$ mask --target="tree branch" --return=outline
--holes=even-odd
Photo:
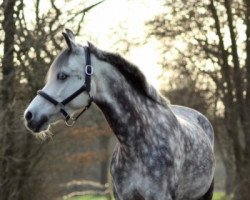
[[[233,141],[234,145],[233,144],[237,165],[237,172],[239,172],[239,167],[242,162],[242,149],[237,133],[237,128],[232,124],[237,121],[239,113],[237,111],[237,107],[235,103],[233,101],[234,97],[233,93],[234,89],[233,85],[231,81],[230,67],[228,61],[228,57],[227,52],[225,48],[221,31],[220,22],[214,3],[214,0],[210,0],[210,4],[209,8],[212,13],[213,18],[215,22],[215,27],[217,35],[219,39],[219,45],[222,56],[223,64],[221,67],[221,74],[227,85],[227,89],[224,96],[223,100],[225,107],[225,119],[227,123],[228,132]]]
[[[237,47],[236,40],[236,35],[234,31],[233,18],[233,16],[231,8],[231,2],[228,1],[230,0],[224,0],[224,2],[226,10],[228,22],[232,47],[232,54],[234,67],[234,71],[233,75],[235,87],[238,109],[238,113],[240,117],[240,119],[243,125],[246,123],[246,115],[245,104],[243,96],[243,89],[244,91],[242,84],[243,77],[242,77],[241,73],[239,60]]]
[[[246,59],[245,63],[246,73],[247,84],[246,91],[246,98],[245,102],[246,106],[246,113],[248,120],[250,117],[250,2],[249,0],[245,0],[245,5],[246,9],[245,14],[246,35]],[[246,144],[249,144],[250,144],[250,134],[249,132],[246,136],[245,134]],[[246,148],[246,153],[248,158],[250,158],[250,149],[249,145]],[[250,122],[248,122],[246,129],[249,130],[250,130]]]
[[[225,51],[225,47],[222,34],[221,32],[220,21],[214,4],[214,0],[210,0],[210,6],[209,6],[211,13],[212,11],[213,20],[214,18],[216,32],[219,39],[219,47],[221,52],[223,64],[221,67],[221,72],[223,80],[227,83],[227,88],[229,92],[228,95],[230,95],[229,99],[232,101],[233,97],[232,90],[233,92],[233,86],[231,81],[230,68],[228,61],[228,54],[226,50]],[[232,102],[228,102],[229,106],[230,104],[231,106]]]

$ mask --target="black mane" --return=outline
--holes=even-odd
[[[89,48],[91,53],[92,53],[100,60],[107,62],[116,67],[116,68],[136,90],[142,93],[148,97],[149,98],[161,104],[166,104],[166,100],[150,85],[148,83],[144,75],[139,69],[137,66],[131,63],[124,58],[122,57],[118,54],[107,52],[99,49],[92,44],[92,43],[88,42]]]

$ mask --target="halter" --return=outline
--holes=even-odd
[[[92,68],[91,63],[89,47],[85,46],[84,48],[85,52],[86,63],[85,68],[85,81],[82,87],[81,87],[76,91],[65,99],[63,101],[59,102],[49,95],[43,91],[41,90],[37,91],[37,94],[41,96],[51,103],[56,107],[57,107],[62,114],[65,118],[65,124],[68,126],[73,126],[78,118],[90,107],[93,100],[93,98],[90,94],[91,86],[91,76],[93,73],[93,66]],[[83,92],[84,92],[86,91],[89,97],[88,103],[76,117],[71,117],[67,112],[65,108],[66,103],[67,104]]]

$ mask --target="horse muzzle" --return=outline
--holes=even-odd
[[[27,111],[24,116],[25,120],[26,120],[26,124],[27,128],[31,130],[32,132],[37,133],[42,131],[46,129],[48,128],[46,127],[45,126],[48,121],[48,117],[45,115],[44,114],[38,117],[39,116],[34,117],[36,116],[32,113],[33,112]]]

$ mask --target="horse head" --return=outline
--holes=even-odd
[[[24,112],[25,124],[28,129],[36,133],[44,131],[48,129],[49,125],[63,119],[67,122],[68,125],[72,124],[76,120],[70,116],[81,108],[87,109],[90,105],[93,96],[95,92],[95,83],[91,78],[93,73],[93,69],[91,65],[90,54],[87,46],[82,46],[76,43],[72,30],[66,29],[66,31],[63,35],[68,47],[62,50],[53,62],[48,71],[46,84],[42,89],[38,91],[37,96],[32,101]]]

